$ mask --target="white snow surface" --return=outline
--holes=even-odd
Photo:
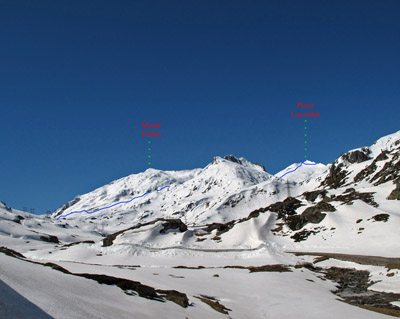
[[[308,161],[296,170],[300,163],[295,163],[275,175],[269,174],[259,165],[234,156],[216,157],[207,167],[181,171],[163,171],[151,169],[119,179],[86,194],[80,195],[60,208],[49,217],[34,215],[15,210],[0,202],[0,245],[24,255],[18,259],[0,252],[0,296],[4,306],[0,312],[0,318],[14,318],[10,312],[18,312],[21,319],[28,310],[38,317],[73,318],[246,318],[387,318],[391,317],[339,302],[333,293],[336,283],[321,280],[321,275],[304,268],[294,268],[296,264],[313,261],[315,256],[296,256],[288,252],[307,252],[373,256],[400,258],[400,200],[387,200],[394,187],[395,173],[384,175],[385,168],[398,165],[400,150],[400,131],[380,139],[371,146],[358,149],[368,155],[370,159],[357,163],[349,163],[342,156],[332,164],[325,165]],[[128,294],[116,286],[100,284],[94,280],[65,273],[42,265],[51,262],[75,274],[99,274],[137,281],[156,289],[176,290],[187,295],[191,306],[184,308],[171,301],[160,302]],[[380,265],[368,265],[331,258],[318,264],[323,267],[335,266],[369,271],[375,284],[369,288],[378,291],[400,293],[400,271]],[[280,214],[287,214],[289,207],[279,211],[278,207],[289,200],[288,195],[299,202],[294,214],[299,215],[320,205],[329,205],[321,221],[307,223],[299,229],[292,229]],[[276,264],[288,265],[290,272],[251,272],[242,268]],[[339,187],[330,187],[328,181],[332,168],[343,163],[344,181]],[[228,309],[228,315],[218,312],[200,300],[199,296],[213,297]],[[301,232],[309,234],[305,240],[294,240]],[[373,162],[376,166],[373,173],[363,174]],[[386,151],[386,159],[375,161],[382,151]],[[391,302],[393,306],[399,305],[400,300]],[[283,178],[279,176],[296,169]],[[175,268],[181,266],[192,268]]]

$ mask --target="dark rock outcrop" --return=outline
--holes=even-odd
[[[231,222],[223,223],[213,223],[208,225],[207,228],[207,232],[209,232],[209,233],[216,229],[217,231],[217,235],[220,235],[228,231],[232,228],[234,227],[235,221],[229,221]]]
[[[367,155],[371,152],[367,149],[364,149],[360,150],[356,150],[348,152],[342,155],[342,158],[348,162],[352,164],[355,163],[360,163],[370,159],[371,158]]]
[[[58,209],[57,209],[56,213],[57,212],[56,216],[61,216],[63,212],[67,209],[80,201],[82,199],[78,196],[76,196],[73,200],[66,203]]]
[[[187,230],[187,226],[179,219],[168,219],[170,220],[165,220],[165,222],[161,225],[163,225],[163,229],[160,230],[160,233],[166,233],[167,230],[172,229],[176,229],[180,231],[180,232],[184,232]]]
[[[53,243],[59,244],[59,241],[57,237],[52,235],[48,235],[44,236],[40,236],[40,240]]]
[[[22,254],[18,252],[3,246],[1,247],[0,248],[0,253],[2,253],[8,256],[16,258],[26,258]]]
[[[254,165],[259,166],[261,168],[262,168],[263,171],[266,172],[266,170],[264,166],[256,162],[255,161]]]
[[[349,192],[348,193],[347,190],[342,194],[337,196],[335,196],[334,200],[337,201],[343,202],[343,204],[350,205],[352,205],[355,200],[361,200],[366,203],[375,207],[378,207],[378,205],[375,201],[373,196],[374,192],[370,192],[360,193],[355,191]]]
[[[160,233],[164,233],[169,229],[177,229],[182,232],[186,231],[187,230],[187,226],[179,219],[172,219],[160,218],[149,222],[141,224],[140,223],[134,226],[114,233],[109,235],[105,238],[103,240],[103,247],[111,246],[118,235],[119,235],[130,230],[141,228],[141,227],[154,224],[160,221],[164,221],[166,223],[163,223],[163,228],[160,232]]]
[[[225,154],[224,159],[235,163],[241,164],[243,163],[239,160],[241,159],[236,158],[235,156],[230,154],[231,155],[226,155]]]
[[[321,222],[325,218],[326,214],[321,212],[331,212],[335,211],[335,208],[324,200],[323,200],[314,206],[306,208],[301,215],[294,215],[286,217],[286,223],[291,230],[299,230],[309,223],[317,224]]]
[[[380,161],[388,159],[388,155],[387,157],[388,152],[387,151],[383,151],[376,157],[376,161]]]
[[[231,311],[231,309],[227,308],[219,302],[216,298],[208,296],[202,295],[200,296],[193,296],[196,298],[200,300],[211,307],[213,309],[216,311],[226,315],[230,314],[229,313],[228,311]]]
[[[6,210],[11,212],[12,210],[12,208],[8,206],[5,202],[1,201],[0,202],[4,207]]]
[[[185,308],[189,306],[189,301],[187,295],[178,291],[174,290],[156,290],[156,292],[160,294],[162,296],[167,300],[171,301]]]
[[[316,234],[318,232],[307,230],[302,230],[297,232],[290,237],[291,238],[296,242],[304,241],[305,240],[312,234]]]
[[[278,214],[278,218],[280,218],[284,219],[288,216],[296,215],[296,209],[302,206],[301,201],[297,199],[292,197],[287,197],[283,202],[279,202],[272,204],[268,207],[269,210]]]
[[[63,248],[70,247],[75,245],[84,244],[94,244],[95,242],[91,240],[87,240],[85,241],[80,241],[74,242],[67,244],[66,244],[62,246]]]
[[[21,224],[21,220],[22,220],[26,219],[22,216],[18,215],[13,219],[13,222]]]
[[[303,195],[307,201],[309,201],[314,202],[317,198],[317,197],[321,195],[324,198],[326,196],[327,192],[326,190],[315,190],[317,191],[304,192]]]
[[[396,187],[390,194],[387,198],[389,200],[400,200],[400,184],[397,184]]]
[[[390,215],[386,214],[379,214],[374,216],[370,219],[374,219],[372,220],[380,222],[382,221],[383,222],[387,222],[389,219]]]
[[[342,163],[338,164],[334,162],[330,168],[328,175],[325,179],[326,180],[322,181],[321,186],[327,186],[335,189],[343,185],[346,181],[346,177],[348,174],[345,169],[343,164]]]
[[[371,178],[371,182],[374,182],[374,186],[377,186],[383,183],[390,181],[400,182],[400,160],[396,162],[392,161],[388,162],[386,162],[383,168],[378,172]]]
[[[395,182],[400,182],[400,159],[399,161],[400,154],[400,150],[393,150],[392,152],[384,151],[377,156],[372,163],[362,170],[354,177],[354,181],[358,182],[362,180],[370,180],[370,182],[374,182],[374,186],[377,186],[388,181],[392,180]],[[392,154],[394,155],[392,159],[384,164],[383,168],[377,172],[378,167],[377,162],[385,160],[389,158],[387,154]]]
[[[48,267],[66,274],[93,280],[101,284],[117,286],[128,295],[133,295],[137,294],[141,297],[152,300],[163,302],[167,300],[171,301],[185,308],[190,304],[186,294],[180,292],[175,290],[168,290],[156,289],[150,286],[145,285],[140,282],[122,278],[101,274],[79,273],[74,273],[54,263],[49,262],[47,263],[43,263],[26,259],[22,254],[5,247],[0,247],[0,252],[12,257],[31,263]]]

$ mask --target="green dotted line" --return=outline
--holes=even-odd
[[[148,165],[151,165],[150,159],[151,157],[151,155],[149,155],[147,156],[149,160]],[[152,148],[148,147],[148,151],[151,151],[151,149]],[[149,142],[148,140],[148,144],[151,144],[150,140]]]
[[[304,144],[307,144],[307,134],[305,133],[304,135],[305,139]],[[307,126],[304,126],[304,129],[307,130]],[[307,151],[307,147],[305,147],[304,150]],[[303,157],[307,158],[307,154]],[[305,124],[307,121],[308,120],[304,120]]]

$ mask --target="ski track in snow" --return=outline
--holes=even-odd
[[[317,165],[317,163],[312,164],[308,164],[304,163],[308,160],[306,160],[304,161],[297,166],[294,170],[287,172],[281,176],[279,177],[281,178],[288,174],[293,172],[295,171],[299,168],[304,164],[305,165]]]
[[[135,199],[140,198],[152,192],[147,192],[142,195],[138,196],[137,196],[127,201],[124,201],[118,202],[109,206],[101,208],[91,212],[87,211],[88,210],[74,211],[64,215],[60,215],[57,219],[58,221],[61,217],[65,217],[64,218],[72,214],[85,212],[88,214],[92,214],[118,205],[123,204],[129,203]],[[168,188],[171,186],[169,185],[167,186],[166,186],[156,191],[158,192],[166,188]]]

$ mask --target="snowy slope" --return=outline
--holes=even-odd
[[[319,163],[317,163],[307,160],[301,163],[295,163],[289,166],[283,170],[275,174],[275,176],[283,179],[288,181],[297,182],[305,182],[309,181],[315,177],[319,177],[328,171],[329,166]]]
[[[156,218],[180,216],[185,215],[189,222],[200,224],[213,219],[221,221],[234,217],[226,206],[226,202],[238,200],[245,196],[250,196],[251,190],[245,194],[240,193],[254,186],[266,181],[270,181],[274,179],[272,175],[264,171],[261,166],[249,162],[243,158],[236,158],[230,155],[223,158],[217,157],[203,169],[197,169],[190,171],[161,171],[153,169],[149,169],[142,173],[133,175],[120,179],[86,194],[77,197],[60,208],[53,214],[53,218],[73,220],[86,223],[93,218],[97,220],[104,220],[107,225],[114,225],[131,224],[148,221]],[[95,211],[113,205],[113,207],[95,212]],[[127,203],[117,204],[121,202]]]
[[[0,278],[4,283],[0,288],[5,300],[10,300],[10,294],[18,297],[22,305],[57,318],[155,318],[229,318],[387,318],[400,314],[400,257],[400,131],[377,140],[373,145],[352,150],[327,165],[310,162],[295,163],[273,176],[259,165],[231,155],[216,158],[204,168],[182,171],[163,171],[152,169],[114,181],[89,193],[78,196],[61,207],[50,217],[38,216],[14,210],[0,202]],[[368,305],[367,309],[355,305]]]

